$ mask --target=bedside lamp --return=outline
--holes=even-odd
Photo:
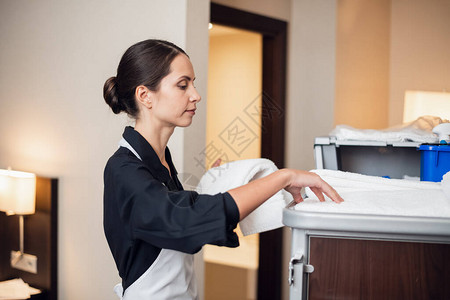
[[[37,260],[36,256],[27,254],[24,253],[24,215],[35,214],[36,178],[35,174],[10,170],[6,170],[0,169],[0,211],[5,212],[7,216],[14,215],[19,215],[20,235],[20,251],[11,251],[11,266],[23,270],[33,273],[37,273]]]

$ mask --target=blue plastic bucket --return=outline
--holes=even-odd
[[[450,145],[420,145],[419,149],[421,152],[421,156],[420,177],[421,181],[429,181],[438,182],[442,181],[443,175],[450,171]]]

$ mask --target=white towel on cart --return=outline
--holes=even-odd
[[[221,193],[248,183],[253,180],[267,176],[278,169],[273,162],[267,159],[250,159],[231,162],[209,170],[203,175],[197,187],[196,192],[204,194],[214,194]],[[242,232],[245,236],[270,230],[282,227],[282,210],[289,202],[293,200],[292,195],[284,190],[281,190],[274,195],[246,217],[239,224]]]
[[[441,189],[440,183],[397,179],[392,179],[375,176],[364,175],[355,173],[324,169],[310,170],[319,175],[339,192],[345,192],[349,191],[353,192],[358,191],[378,191],[409,190],[416,190]]]
[[[331,133],[330,131],[330,136],[335,136],[337,140],[371,141],[392,142],[406,142],[408,141],[422,143],[434,143],[438,142],[438,138],[434,133],[415,128],[405,128],[394,130],[395,129],[387,130],[361,129],[354,128],[346,125],[338,125]]]
[[[307,212],[319,212],[386,215],[409,216],[437,217],[450,218],[450,200],[444,192],[443,183],[412,181],[397,179],[390,179],[353,173],[322,169],[324,170],[311,170],[320,176],[334,188],[343,197],[344,202],[337,204],[333,202],[326,196],[326,203],[320,203],[312,191],[308,188],[305,189],[306,197],[305,201],[296,205],[295,209]]]

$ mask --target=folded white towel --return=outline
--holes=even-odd
[[[369,141],[394,142],[405,142],[407,141],[423,143],[434,143],[438,142],[438,137],[431,132],[416,128],[410,127],[395,129],[378,130],[368,129],[359,129],[344,125],[338,125],[330,134],[330,136],[335,136],[337,140],[346,140]]]
[[[389,191],[396,190],[412,190],[435,189],[442,189],[439,183],[423,181],[417,181],[397,179],[392,179],[375,176],[364,175],[355,173],[332,170],[324,169],[310,170],[319,175],[339,192],[344,192],[348,191],[352,192],[359,191],[378,191],[385,190]],[[309,189],[306,188],[307,194]]]
[[[319,175],[334,188],[343,197],[344,201],[338,205],[326,197],[326,203],[320,203],[312,191],[308,188],[305,189],[307,197],[304,202],[296,205],[295,209],[303,211],[314,212],[349,213],[401,216],[413,216],[450,218],[450,201],[446,196],[442,188],[441,183],[429,182],[420,182],[396,179],[389,179],[346,172],[330,170],[311,170]]]
[[[215,194],[227,191],[245,184],[253,180],[264,177],[278,169],[273,162],[267,159],[250,159],[231,162],[209,170],[204,174],[197,187],[197,192],[204,194]],[[282,210],[289,202],[293,200],[292,195],[284,190],[281,190],[265,202],[240,222],[240,227],[242,232],[245,236],[270,230],[282,227]]]

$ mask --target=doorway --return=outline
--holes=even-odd
[[[211,23],[245,30],[260,34],[262,38],[262,89],[259,97],[261,121],[260,128],[260,156],[271,160],[280,168],[284,167],[285,98],[286,74],[286,43],[287,23],[282,21],[213,3],[211,3]],[[282,245],[283,245],[282,228],[262,233],[258,237],[258,257],[256,299],[261,300],[269,299],[274,300],[281,299]]]
[[[206,166],[212,165],[217,158],[221,158],[223,163],[245,159],[261,158],[261,112],[262,76],[262,34],[245,30],[210,23],[209,38],[208,90],[206,149],[211,155],[206,155]],[[237,231],[240,242],[239,248],[232,248],[204,245],[205,277],[205,300],[256,300],[257,275],[259,251],[259,234],[244,236],[238,227]]]

